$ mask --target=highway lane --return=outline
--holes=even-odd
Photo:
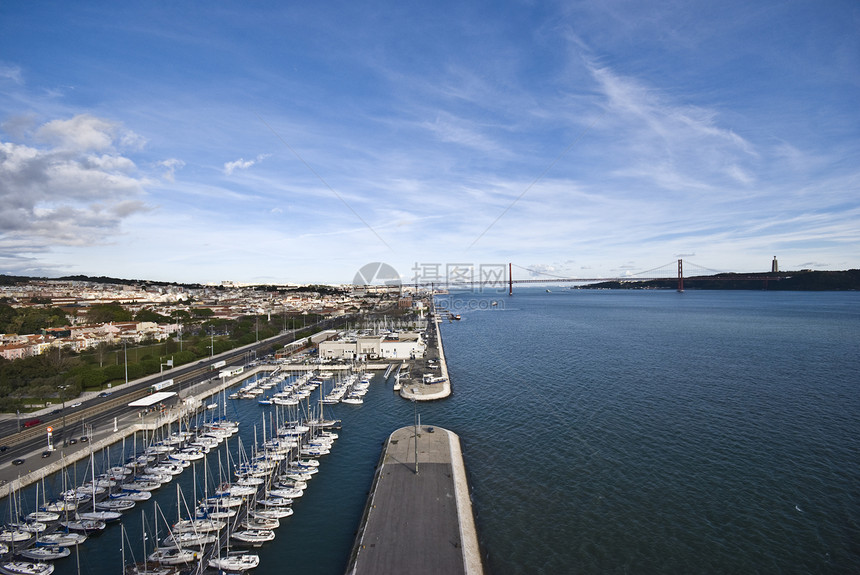
[[[148,395],[152,385],[166,379],[173,379],[175,384],[167,390],[176,392],[184,396],[188,389],[218,375],[219,370],[232,366],[244,365],[252,353],[267,353],[275,346],[285,345],[295,340],[295,334],[300,330],[289,330],[274,337],[189,364],[114,387],[106,397],[101,397],[96,393],[88,393],[89,397],[69,400],[59,413],[50,413],[55,408],[21,416],[18,422],[14,417],[0,423],[0,467],[6,467],[15,459],[24,458],[32,469],[32,457],[39,457],[39,453],[47,448],[47,427],[53,427],[53,440],[55,447],[61,446],[63,442],[73,438],[80,442],[80,438],[87,435],[90,428],[98,430],[113,426],[113,418],[125,418],[138,412],[139,408],[128,407],[128,403]],[[308,327],[317,331],[344,325],[351,316],[324,320]],[[32,419],[39,419],[40,423],[28,428],[24,428],[24,422]],[[224,368],[212,369],[212,365],[221,361],[227,362]],[[43,462],[51,461],[51,456]]]

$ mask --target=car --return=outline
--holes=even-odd
[[[37,419],[32,419],[25,422],[24,425],[25,428],[29,428],[37,425],[41,423],[41,419],[35,418]]]
[[[73,438],[72,438],[68,440],[68,443],[71,445],[73,445],[77,443],[77,440]]]
[[[22,465],[25,461],[24,459],[20,458],[16,459],[15,458],[12,462],[13,465]]]
[[[102,398],[110,396],[113,393],[111,392],[102,392],[98,394],[98,397]]]
[[[62,409],[58,408],[51,411],[51,413],[52,415],[61,413]]]
[[[49,450],[45,450],[47,451],[43,451],[41,455],[42,458],[47,458],[51,456],[52,454],[53,453]]]
[[[74,408],[79,407],[83,404],[80,402],[78,402],[73,404],[69,407]]]
[[[7,451],[9,447],[6,445],[2,445],[4,446],[0,446],[0,452],[4,452]]]
[[[80,442],[84,443],[89,441],[89,438],[87,436],[83,436],[81,437],[80,438]]]

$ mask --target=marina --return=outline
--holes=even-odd
[[[259,558],[248,550],[273,541],[279,520],[293,515],[292,502],[300,498],[320,467],[319,461],[308,457],[329,454],[338,436],[339,420],[325,418],[324,411],[315,409],[308,393],[304,407],[278,407],[261,420],[259,439],[255,426],[252,443],[244,443],[241,437],[229,448],[230,439],[239,432],[239,421],[227,418],[226,387],[216,408],[180,413],[175,423],[132,432],[133,444],[104,441],[105,445],[93,443],[82,480],[73,462],[47,480],[35,484],[36,509],[20,522],[10,521],[0,533],[0,541],[6,542],[6,555],[34,561],[28,568],[42,574],[53,570],[53,561],[79,561],[79,547],[88,545],[87,539],[109,529],[130,510],[145,503],[175,478],[187,480],[175,486],[175,507],[167,507],[164,496],[154,502],[149,526],[143,510],[140,517],[144,533],[142,549],[126,540],[128,527],[122,522],[123,572],[133,574],[163,569],[167,572],[203,573],[216,571],[241,572],[259,564]],[[296,393],[314,389],[310,372],[297,377],[284,374],[280,381],[290,380]],[[26,499],[14,493],[7,500],[11,519],[23,514]],[[20,561],[8,558],[0,562],[0,570],[19,572],[24,567]],[[271,381],[278,367],[258,373],[250,373],[250,380]],[[64,489],[48,497],[47,492],[60,479]],[[153,542],[146,533],[151,528]]]
[[[273,543],[284,520],[293,520],[294,504],[302,499],[309,484],[325,466],[319,461],[331,453],[342,422],[326,415],[326,409],[341,403],[345,409],[360,409],[374,380],[389,387],[390,376],[406,365],[402,362],[375,361],[310,363],[284,359],[222,369],[220,378],[188,388],[182,396],[160,390],[131,404],[144,408],[165,404],[147,419],[115,421],[113,433],[94,435],[86,446],[41,468],[2,486],[8,491],[9,521],[0,537],[8,542],[0,568],[23,569],[20,559],[32,561],[31,569],[48,572],[55,564],[80,568],[81,549],[95,544],[119,529],[123,571],[132,574],[155,571],[169,573],[240,572],[260,567],[258,551]],[[423,356],[409,360],[403,375],[421,373],[426,365],[447,374],[437,329],[431,345],[432,362]],[[240,425],[250,412],[257,412],[251,432],[239,433]],[[425,373],[421,385],[439,385]],[[470,514],[470,531],[478,549]],[[34,488],[36,502],[28,512]]]

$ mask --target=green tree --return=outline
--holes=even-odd
[[[118,304],[98,304],[91,307],[87,314],[88,322],[96,324],[114,322],[125,322],[132,321],[132,313]]]
[[[170,318],[166,316],[157,313],[151,309],[146,308],[140,310],[134,317],[135,321],[142,322],[152,322],[161,324],[170,323]]]

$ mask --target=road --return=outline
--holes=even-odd
[[[100,397],[98,392],[89,392],[66,402],[81,403],[76,407],[63,407],[59,413],[53,413],[55,406],[22,416],[8,415],[0,425],[0,481],[13,479],[19,471],[25,473],[51,461],[53,456],[41,460],[40,455],[48,447],[47,426],[53,429],[53,443],[57,447],[74,438],[79,443],[75,446],[64,446],[74,449],[86,446],[86,442],[80,443],[80,437],[89,437],[90,433],[113,428],[114,418],[128,420],[130,416],[138,417],[139,408],[129,407],[128,403],[150,394],[150,387],[163,379],[174,379],[174,385],[169,389],[184,397],[190,388],[213,378],[218,373],[210,367],[216,362],[225,361],[226,366],[244,364],[251,353],[267,352],[274,346],[285,345],[295,340],[295,335],[299,330],[289,330],[276,336],[202,360],[157,374],[114,387],[106,397]],[[307,327],[322,330],[343,325],[351,316],[328,319]],[[24,421],[39,419],[40,423],[29,428],[24,428]],[[25,463],[20,468],[11,464],[15,459],[24,459]]]

